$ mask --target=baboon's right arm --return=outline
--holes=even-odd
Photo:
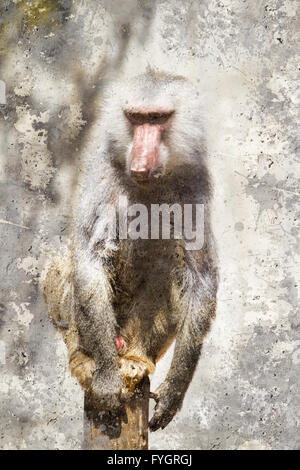
[[[114,313],[112,307],[112,289],[109,280],[108,275],[103,266],[103,261],[97,257],[97,255],[84,248],[78,247],[73,255],[73,277],[74,293],[76,305],[76,323],[79,335],[79,341],[82,352],[95,360],[96,368],[93,378],[92,389],[95,400],[99,400],[99,406],[106,408],[114,408],[119,406],[119,399],[122,383],[115,340],[116,336],[116,322]]]
[[[85,390],[90,389],[94,398],[98,401],[102,400],[103,407],[113,408],[118,405],[118,401],[121,385],[120,373],[117,360],[117,353],[115,343],[115,323],[110,301],[111,289],[99,260],[91,260],[88,254],[79,250],[73,256],[70,250],[66,250],[57,256],[53,256],[48,262],[42,274],[41,284],[50,317],[56,328],[60,331],[67,346],[71,371]]]

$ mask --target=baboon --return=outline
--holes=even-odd
[[[72,247],[49,261],[42,277],[42,285],[51,318],[63,334],[69,353],[71,370],[91,398],[94,407],[118,415],[122,412],[124,400],[144,376],[154,372],[156,364],[175,339],[175,349],[170,369],[164,381],[153,395],[157,404],[148,428],[153,431],[166,426],[180,408],[196,367],[204,338],[209,329],[216,307],[217,279],[216,255],[210,224],[210,209],[211,187],[205,149],[205,109],[200,95],[185,78],[151,71],[127,81],[117,81],[107,89],[102,103],[100,121],[96,124],[83,160],[83,170],[74,209]],[[203,204],[205,208],[204,244],[201,249],[188,249],[186,238],[133,239],[121,237],[117,229],[115,238],[107,236],[107,228],[112,222],[110,208],[114,207],[120,219],[119,196],[127,198],[129,204],[144,204],[148,209],[153,204]]]

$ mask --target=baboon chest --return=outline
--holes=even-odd
[[[171,286],[173,281],[172,277],[176,263],[176,252],[174,243],[163,243],[159,240],[142,240],[134,245],[130,243],[125,243],[121,245],[118,255],[115,260],[115,263],[112,283],[114,292],[114,303],[119,314],[125,315],[133,311],[146,308],[148,315],[162,309],[166,309],[169,302]]]

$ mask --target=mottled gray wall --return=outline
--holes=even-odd
[[[221,279],[216,320],[205,344],[202,357],[182,410],[166,429],[151,435],[150,444],[152,449],[300,449],[300,335],[300,319],[297,291],[299,276],[299,171],[297,164],[299,109],[299,61],[296,44],[299,27],[297,0],[262,0],[136,1],[2,0],[0,8],[0,79],[7,83],[6,106],[0,104],[1,202],[0,216],[1,278],[0,333],[0,449],[78,449],[82,447],[83,395],[78,383],[70,377],[64,343],[49,321],[38,287],[40,271],[49,252],[68,239],[70,207],[86,140],[101,103],[101,89],[106,80],[118,75],[131,76],[150,67],[188,76],[206,97],[206,113],[208,149],[215,186],[214,223],[219,252]],[[153,389],[162,380],[171,358],[170,350],[158,367],[152,381]]]

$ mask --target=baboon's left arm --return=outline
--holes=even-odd
[[[172,419],[176,413],[181,407],[186,392],[191,381],[196,368],[201,351],[203,340],[210,327],[211,319],[215,316],[216,302],[216,279],[214,273],[208,271],[200,273],[194,271],[195,264],[191,258],[192,263],[187,262],[184,274],[185,283],[179,299],[179,307],[184,313],[178,326],[174,353],[170,369],[165,380],[160,386],[156,392],[156,403],[155,412],[149,424],[150,429],[154,431],[160,428],[164,428]],[[193,253],[188,256],[193,258]]]

